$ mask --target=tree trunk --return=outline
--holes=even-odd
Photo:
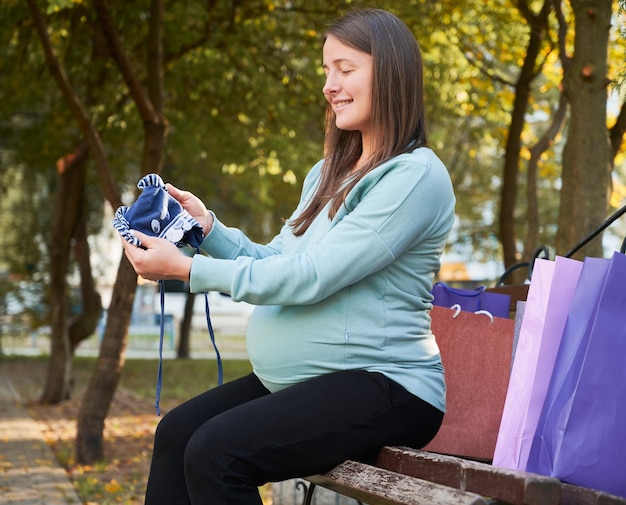
[[[180,324],[178,348],[177,351],[177,358],[182,359],[190,358],[190,338],[194,305],[196,294],[189,292],[187,294],[184,310],[183,317]]]
[[[56,201],[54,206],[51,233],[49,244],[51,326],[50,345],[50,358],[48,362],[47,376],[41,399],[41,403],[56,404],[70,397],[70,381],[72,353],[68,330],[68,303],[66,278],[69,267],[69,254],[72,239],[83,212],[83,200],[87,154],[86,144],[77,147],[75,152],[60,159],[57,164],[58,178]]]
[[[97,290],[93,276],[90,259],[90,249],[88,241],[85,218],[85,214],[83,211],[74,240],[74,256],[79,268],[82,308],[80,314],[73,318],[69,326],[69,336],[72,355],[81,342],[90,336],[95,332],[103,308],[100,294]]]
[[[116,389],[123,366],[127,335],[136,290],[137,276],[124,254],[120,263],[109,309],[106,327],[96,367],[82,402],[77,421],[76,456],[79,463],[91,464],[103,457],[103,435],[104,421]],[[142,164],[142,174],[161,172],[168,125],[162,112],[163,98],[162,33],[163,0],[152,0],[150,8],[150,24],[148,40],[147,82],[148,90],[145,94],[129,57],[126,53],[122,38],[115,28],[106,0],[95,0],[94,5],[100,26],[112,55],[127,85],[131,96],[143,121],[145,137]]]
[[[504,267],[508,268],[522,260],[517,247],[516,224],[516,211],[518,192],[518,181],[520,166],[521,139],[530,95],[530,86],[539,70],[537,63],[548,26],[548,18],[551,8],[551,0],[545,0],[541,11],[536,16],[532,13],[526,2],[519,2],[518,7],[521,13],[528,22],[530,29],[530,33],[525,57],[521,71],[515,86],[515,96],[506,145],[500,206],[499,221],[500,241],[503,249]],[[517,283],[522,273],[516,273],[512,275]]]
[[[124,354],[127,341],[126,337],[132,311],[137,281],[137,276],[126,257],[122,255],[112,295],[112,299],[109,307],[106,327],[95,369],[81,403],[77,421],[76,450],[77,462],[81,464],[90,464],[103,457],[103,435],[104,423],[113,397],[118,385],[124,362]]]
[[[574,54],[569,59],[565,52],[564,34],[561,32],[561,58],[564,69],[563,88],[570,105],[570,116],[569,129],[563,153],[562,184],[556,241],[556,254],[564,254],[594,230],[606,219],[611,181],[612,155],[606,121],[608,73],[607,64],[609,33],[612,13],[612,0],[571,0],[571,4],[575,17]],[[603,256],[601,240],[595,239],[577,253],[576,257]]]
[[[538,170],[539,165],[542,154],[551,146],[555,137],[561,129],[565,119],[567,110],[567,100],[563,94],[560,94],[559,103],[552,117],[552,121],[550,125],[540,138],[536,144],[529,149],[530,153],[530,157],[527,167],[527,196],[528,202],[527,231],[524,243],[524,252],[523,257],[530,261],[534,261],[533,257],[540,246],[539,239],[540,218],[538,208],[538,197],[537,192]]]

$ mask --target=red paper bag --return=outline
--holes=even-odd
[[[514,319],[492,317],[488,314],[468,312],[434,306],[431,312],[433,331],[440,349],[446,376],[447,392],[447,411],[438,434],[424,449],[429,451],[484,460],[492,460],[508,385],[513,347]]]

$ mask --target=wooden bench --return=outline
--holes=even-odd
[[[309,484],[303,505],[310,505],[317,485],[370,505],[484,505],[498,503],[513,505],[626,505],[626,499],[598,491],[562,483],[558,479],[530,473],[499,468],[486,463],[402,447],[384,447],[380,452],[376,462],[370,465],[353,461],[344,462],[326,474],[307,477]]]

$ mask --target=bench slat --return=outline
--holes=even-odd
[[[385,447],[380,454],[376,465],[381,468],[481,495],[502,502],[520,505],[559,505],[561,498],[561,482],[557,479],[534,474],[494,467],[489,464],[407,448],[395,447]]]
[[[486,501],[479,495],[409,476],[397,474],[391,471],[352,461],[346,461],[326,474],[307,477],[310,482],[372,505],[485,505]]]
[[[569,484],[562,484],[562,496],[561,505],[626,505],[626,499],[601,491]]]

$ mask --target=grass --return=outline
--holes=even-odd
[[[163,386],[161,398],[163,402],[178,404],[217,385],[218,372],[216,360],[198,359],[169,359],[163,361]],[[158,360],[132,359],[125,362],[121,378],[120,386],[125,388],[146,399],[153,399],[155,392],[158,364]],[[251,364],[246,360],[225,360],[223,363],[224,383],[245,375],[251,371]]]
[[[216,361],[211,359],[164,359],[163,364],[163,382],[162,401],[177,404],[217,385],[218,372]],[[119,386],[146,400],[154,400],[158,366],[158,359],[127,359],[122,370]],[[87,385],[95,368],[96,358],[90,357],[75,357],[72,363],[72,374],[75,384],[79,387]],[[250,363],[246,360],[223,360],[224,383],[250,373],[252,369]],[[3,356],[0,362],[11,363],[30,363],[38,369],[46,369],[48,356],[25,357],[21,356]],[[41,384],[33,384],[34,387]]]

